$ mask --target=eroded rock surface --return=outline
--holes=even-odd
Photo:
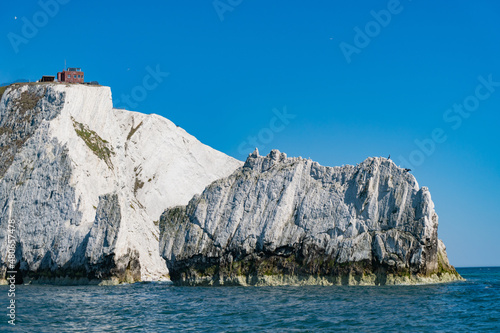
[[[160,222],[160,251],[167,262],[172,280],[179,284],[204,284],[211,285],[234,284],[244,285],[287,284],[383,284],[439,282],[461,278],[448,262],[444,246],[437,238],[438,218],[427,187],[420,188],[412,175],[385,158],[369,158],[356,166],[326,167],[302,158],[287,158],[285,154],[273,149],[267,157],[260,156],[257,151],[250,155],[244,165],[230,176],[216,181],[209,185],[201,195],[197,195],[185,206],[170,208],[163,213]]]
[[[168,279],[168,268],[159,253],[159,217],[165,208],[188,203],[194,194],[199,193],[214,180],[230,175],[242,163],[201,143],[182,129],[163,117],[122,110],[113,108],[110,87],[48,83],[44,84],[18,84],[8,87],[2,95],[0,105],[0,254],[0,283],[7,272],[8,223],[14,221],[15,264],[24,277],[25,282],[32,281],[55,283],[114,283]]]

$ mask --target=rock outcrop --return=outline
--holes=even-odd
[[[369,158],[357,166],[325,167],[303,158],[290,158],[275,150],[265,157],[253,152],[244,164],[203,144],[165,118],[112,108],[111,90],[107,87],[47,83],[43,84],[16,84],[0,91],[0,284],[9,267],[21,272],[23,280],[54,283],[110,283],[165,280],[170,276],[177,284],[199,285],[348,284],[385,284],[442,282],[462,279],[448,261],[444,245],[437,237],[438,220],[428,189],[419,187],[414,177],[385,158]]]
[[[8,224],[12,222],[15,245],[15,264],[24,277],[25,282],[31,280],[60,283],[69,282],[126,282],[168,279],[168,269],[159,252],[159,217],[165,208],[184,204],[215,180],[229,175],[243,163],[203,144],[168,120],[156,115],[148,115],[113,108],[110,88],[104,87],[48,83],[44,84],[15,84],[3,91],[0,104],[0,254],[0,283],[7,270]]]
[[[443,282],[462,279],[448,261],[443,243],[437,238],[438,218],[427,187],[420,188],[412,175],[389,160],[382,158],[369,158],[356,166],[326,167],[302,158],[287,158],[285,154],[273,149],[267,157],[259,156],[257,151],[250,155],[244,165],[228,177],[213,182],[199,195],[194,196],[188,205],[166,209],[160,220],[160,252],[166,260],[172,280],[177,284],[200,285],[357,284],[383,284]]]

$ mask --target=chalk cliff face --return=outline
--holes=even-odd
[[[275,150],[264,157],[255,152],[249,156],[245,164],[206,146],[165,118],[112,108],[110,88],[48,83],[14,85],[1,92],[0,111],[0,255],[0,284],[5,276],[9,262],[9,231],[15,241],[11,252],[16,269],[28,280],[57,283],[91,282],[114,283],[172,279],[175,283],[216,285],[227,284],[249,285],[290,284],[383,284],[440,282],[462,279],[448,261],[444,245],[437,237],[438,220],[428,189],[419,187],[414,177],[385,158],[370,158],[356,166],[324,167],[310,160],[291,158]]]
[[[438,282],[462,279],[449,264],[444,246],[437,237],[438,219],[427,187],[419,188],[415,178],[389,160],[382,158],[369,158],[356,166],[324,167],[313,161],[300,158],[287,158],[285,154],[273,149],[267,157],[259,156],[257,151],[250,155],[245,164],[231,175],[210,184],[201,195],[195,195],[188,205],[166,209],[160,220],[160,251],[167,262],[172,280],[179,284],[196,284],[217,285],[227,284],[250,285],[281,284],[385,284]]]
[[[203,144],[168,120],[156,115],[147,115],[113,108],[110,89],[105,87],[57,84],[19,84],[10,87],[3,93],[0,104],[0,254],[0,281],[7,269],[8,222],[13,220],[15,227],[15,261],[24,278],[63,283],[64,278],[117,282],[167,279],[168,274],[166,264],[159,252],[159,217],[165,208],[185,204],[214,180],[230,175],[242,163]]]

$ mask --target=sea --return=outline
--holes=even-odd
[[[500,332],[500,267],[484,267],[480,268],[460,268],[456,270],[468,281],[443,284],[402,286],[337,286],[233,287],[178,287],[165,283],[141,283],[112,286],[81,286],[17,285],[15,295],[15,325],[9,324],[9,286],[0,287],[1,315],[0,332],[242,332],[414,332]]]

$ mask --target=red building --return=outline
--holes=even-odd
[[[61,72],[58,72],[57,77],[57,78],[59,82],[75,83],[84,83],[84,74],[81,70],[81,68],[68,68],[66,71],[66,69]]]

